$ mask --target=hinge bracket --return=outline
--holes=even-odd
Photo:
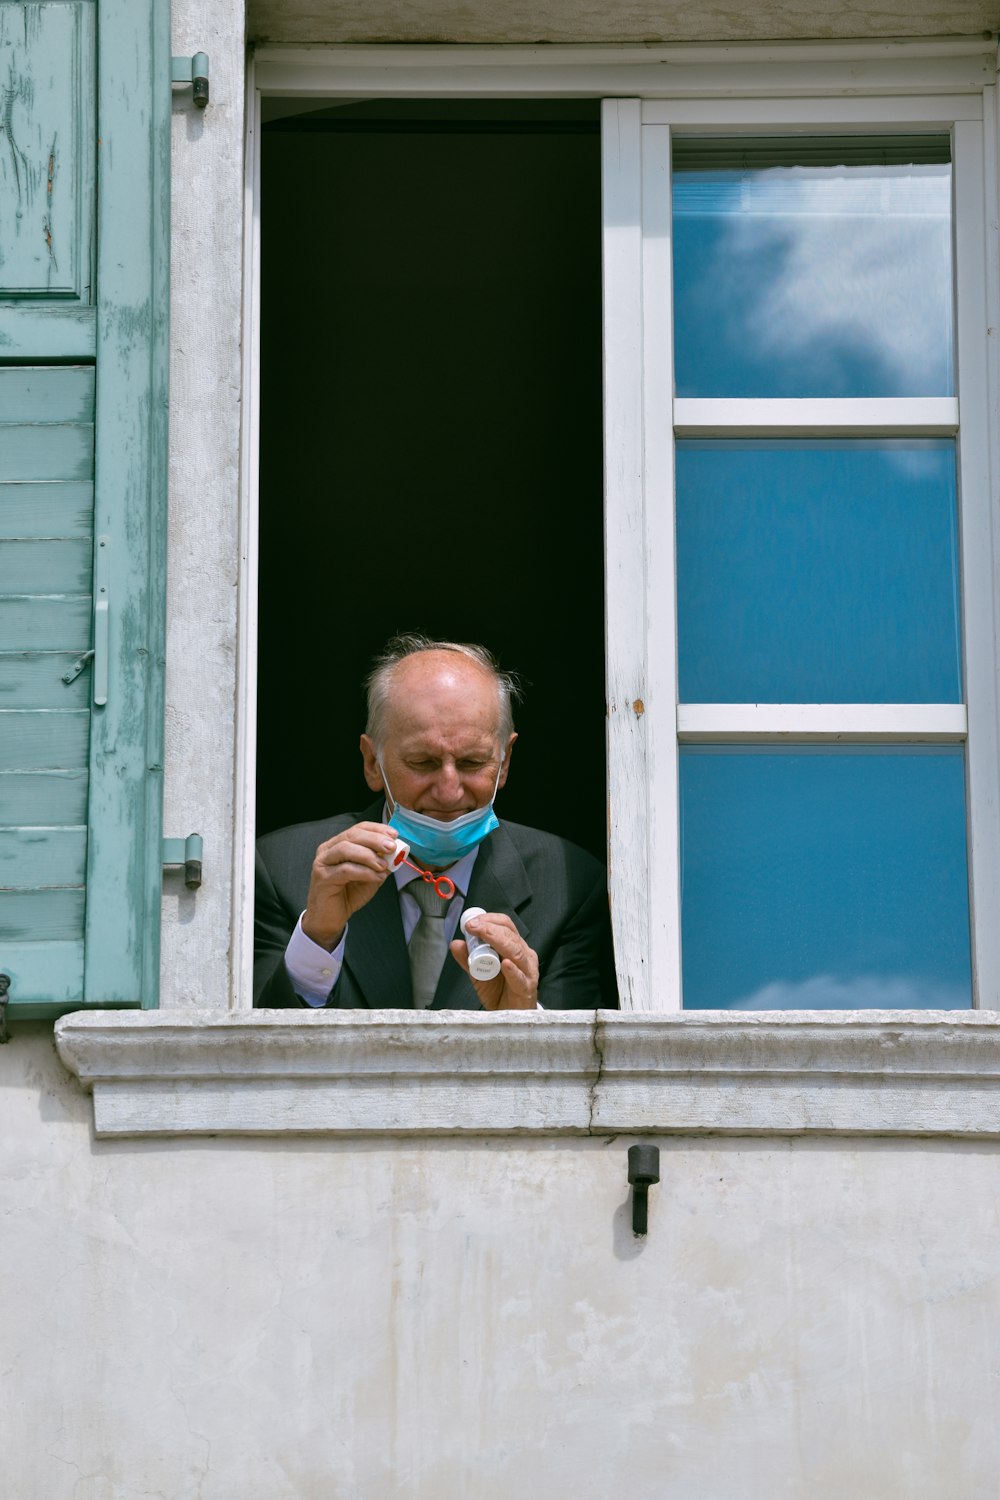
[[[63,683],[69,685],[78,678],[85,668],[95,658],[95,649],[89,649],[82,654],[62,676]]]
[[[193,890],[198,889],[202,883],[203,840],[201,835],[193,834],[183,838],[164,838],[162,842],[162,863],[164,867],[184,867],[184,877],[186,888]]]
[[[4,973],[0,973],[0,1044],[7,1043],[10,1039],[7,1027],[7,1007],[9,996],[9,990],[11,982],[10,976]]]
[[[196,107],[204,109],[209,101],[209,59],[207,54],[199,52],[190,57],[171,57],[171,83],[191,86],[193,91],[193,101]]]

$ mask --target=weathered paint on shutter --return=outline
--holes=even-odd
[[[50,3],[16,4],[0,4],[0,527],[0,970],[11,975],[10,1012],[47,1015],[80,1005],[155,1005],[158,956],[165,522],[169,136],[169,8],[152,0],[54,0]]]
[[[81,673],[68,685],[63,679],[92,643],[93,503],[95,375],[93,367],[43,368],[0,367],[0,698],[0,951],[4,971],[34,998],[67,1003],[83,995],[90,705],[89,673]]]

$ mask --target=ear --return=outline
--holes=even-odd
[[[376,792],[385,790],[385,783],[378,761],[375,745],[366,733],[360,736],[360,749],[364,764],[364,774],[367,785],[371,790]]]
[[[516,732],[511,734],[505,749],[503,762],[501,768],[498,781],[498,790],[504,787],[509,772],[512,750],[517,737]]]

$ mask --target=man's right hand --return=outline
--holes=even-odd
[[[384,823],[360,822],[319,846],[313,863],[306,910],[302,918],[302,931],[316,944],[330,951],[336,948],[351,916],[373,897],[389,874],[388,856],[395,848],[395,834]]]

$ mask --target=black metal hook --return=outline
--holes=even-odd
[[[632,1226],[634,1235],[646,1235],[648,1228],[648,1187],[659,1182],[659,1147],[647,1144],[637,1144],[630,1147],[628,1153],[628,1181],[633,1187],[633,1203]]]

